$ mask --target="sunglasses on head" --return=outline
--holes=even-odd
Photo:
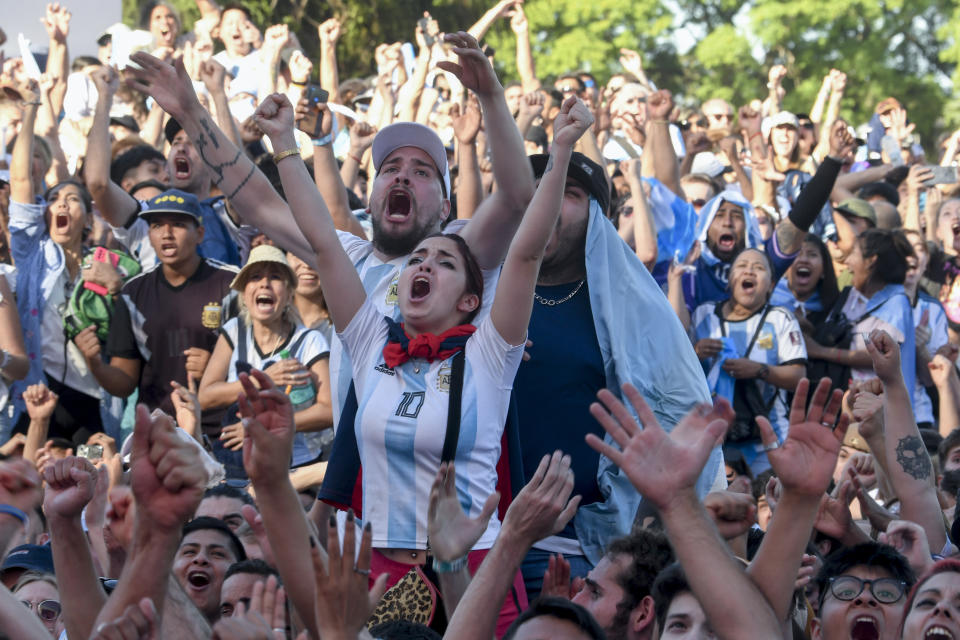
[[[41,620],[48,622],[52,622],[59,618],[61,611],[61,605],[59,601],[47,599],[40,602],[36,605],[36,613]],[[21,601],[24,606],[31,610],[34,610],[34,604],[28,601]]]

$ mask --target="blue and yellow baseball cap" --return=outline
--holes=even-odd
[[[195,195],[176,189],[170,189],[160,194],[146,203],[146,208],[140,212],[139,216],[149,221],[150,216],[161,213],[186,215],[194,219],[198,225],[202,224],[200,201]]]

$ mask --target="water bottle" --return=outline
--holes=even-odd
[[[312,379],[312,376],[304,382],[298,385],[288,384],[285,390],[286,395],[290,398],[295,413],[308,408],[314,404],[317,391]],[[289,359],[291,356],[290,351],[285,349],[279,353],[281,359]]]

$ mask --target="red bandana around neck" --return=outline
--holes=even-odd
[[[389,368],[395,368],[412,358],[421,358],[431,362],[448,358],[464,348],[467,339],[477,330],[473,324],[464,324],[456,326],[438,335],[431,333],[422,333],[414,338],[409,337],[403,327],[403,323],[398,323],[387,316],[388,330],[388,341],[383,350],[384,362]]]

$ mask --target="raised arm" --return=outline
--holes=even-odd
[[[417,110],[417,105],[423,92],[426,77],[430,67],[431,47],[426,45],[425,35],[419,23],[415,26],[415,37],[419,51],[416,59],[413,73],[398,91],[399,113],[397,119],[401,121],[415,121]],[[433,24],[432,29],[436,31],[436,21],[429,17],[429,13],[424,12],[424,17],[428,19],[428,24]]]
[[[174,67],[146,53],[138,52],[130,56],[142,69],[127,69],[127,82],[133,88],[153,97],[161,107],[178,121],[193,141],[198,153],[210,171],[213,183],[225,194],[242,221],[257,228],[315,268],[315,255],[289,213],[289,207],[273,188],[269,180],[216,125],[208,112],[202,107],[197,99],[192,82],[180,60],[176,61]]]
[[[960,382],[955,365],[947,356],[938,353],[928,365],[929,371],[940,396],[939,409],[939,432],[945,437],[954,429],[960,427]]]
[[[477,138],[482,122],[481,109],[475,96],[470,96],[465,105],[453,104],[450,112],[456,143],[458,173],[457,190],[457,219],[471,219],[484,197],[482,180],[480,172],[477,149]]]
[[[497,19],[508,16],[511,10],[517,5],[522,4],[522,0],[498,0],[500,1],[482,15],[480,19],[467,30],[468,34],[478,41],[482,40],[484,36]]]
[[[697,406],[667,434],[659,425],[651,409],[633,385],[625,384],[623,390],[640,419],[639,425],[625,406],[607,389],[598,393],[599,403],[591,404],[590,411],[620,448],[612,446],[593,434],[586,435],[587,443],[620,467],[639,492],[658,509],[677,557],[683,567],[693,593],[700,603],[715,634],[723,638],[741,638],[744,629],[751,629],[751,638],[780,638],[780,622],[765,598],[730,553],[696,495],[695,484],[711,452],[726,431],[733,412],[724,400],[712,409],[705,405]],[[702,571],[703,566],[709,566],[711,571]],[[725,594],[725,598],[716,598],[719,593]]]
[[[202,496],[207,476],[195,445],[180,438],[172,421],[166,416],[151,418],[145,405],[138,405],[131,457],[131,483],[137,505],[131,551],[116,588],[98,615],[96,624],[108,622],[122,615],[127,607],[138,603],[144,598],[150,598],[161,614],[167,590],[168,578],[181,535],[181,528],[194,514]]]
[[[138,201],[113,182],[110,175],[111,149],[109,129],[110,111],[119,83],[119,77],[112,67],[104,65],[99,68],[90,76],[98,91],[97,102],[87,143],[87,154],[84,166],[84,174],[87,185],[100,213],[109,224],[118,227],[126,225],[139,211]]]
[[[657,234],[652,214],[643,184],[640,175],[640,162],[635,159],[628,159],[621,162],[621,170],[626,178],[634,205],[631,226],[635,252],[638,257],[650,271],[656,262],[658,253],[657,242]]]
[[[655,177],[670,190],[682,198],[683,194],[679,184],[679,167],[677,157],[670,136],[668,117],[673,108],[673,101],[669,91],[661,90],[651,94],[647,100],[648,117],[645,127],[647,137],[642,159],[643,175]]]
[[[532,53],[529,35],[529,25],[521,4],[516,4],[510,22],[510,26],[516,37],[516,62],[518,72],[524,92],[531,92],[540,88],[541,84],[536,75],[535,65]]]
[[[320,85],[329,92],[328,102],[340,104],[338,67],[336,53],[336,45],[341,33],[342,23],[336,18],[329,18],[318,26],[318,35],[320,39],[320,69],[319,73]]]
[[[200,62],[198,69],[199,78],[204,84],[211,97],[216,115],[217,124],[223,130],[230,141],[237,146],[241,146],[241,138],[238,126],[231,113],[225,87],[226,69],[213,58]]]
[[[757,554],[747,571],[769,602],[780,621],[787,621],[794,592],[796,576],[816,518],[821,499],[828,488],[848,423],[846,416],[840,416],[837,426],[842,400],[842,391],[834,390],[831,396],[829,380],[824,379],[817,385],[810,408],[806,408],[810,382],[804,378],[798,386],[790,413],[790,425],[786,440],[781,443],[767,418],[757,418],[765,448],[774,446],[766,454],[782,487],[781,497]]]
[[[97,615],[107,598],[97,579],[93,558],[81,521],[81,512],[92,500],[97,482],[107,482],[106,476],[101,477],[91,463],[83,458],[70,456],[56,461],[45,469],[44,476],[47,486],[44,498],[44,512],[48,520],[51,537],[51,545],[63,610],[64,620],[68,636],[85,639],[91,635]]]
[[[911,390],[907,389],[901,370],[899,346],[887,333],[875,330],[866,341],[867,350],[873,361],[874,369],[883,384],[884,398],[884,427],[885,449],[889,478],[900,501],[902,518],[920,524],[925,530],[932,549],[939,553],[948,541],[933,479],[932,466],[914,419],[911,402]]]
[[[855,141],[847,129],[846,123],[838,120],[831,129],[830,144],[830,155],[824,160],[811,180],[801,192],[787,218],[778,223],[775,231],[778,247],[781,253],[792,254],[800,250],[808,229],[813,223],[828,200],[830,193],[845,159],[856,147]]]
[[[453,45],[453,52],[459,56],[459,64],[445,61],[437,63],[439,67],[453,74],[469,89],[475,93],[481,105],[497,188],[491,196],[485,199],[471,221],[461,233],[483,269],[492,269],[500,265],[523,211],[533,194],[533,172],[526,155],[523,142],[504,98],[503,89],[492,68],[473,37],[463,32],[445,35],[445,41]]]
[[[54,79],[55,85],[51,93],[51,98],[54,114],[58,115],[61,111],[66,90],[67,77],[69,73],[69,56],[67,44],[71,14],[67,7],[58,3],[47,4],[45,16],[42,20],[47,31],[50,41],[46,67],[46,73]]]
[[[349,323],[366,299],[366,294],[356,270],[340,244],[335,226],[323,199],[315,188],[304,164],[297,153],[293,127],[294,109],[285,96],[274,94],[265,99],[254,114],[255,121],[281,155],[288,150],[294,151],[291,157],[280,160],[277,165],[293,217],[307,241],[314,256],[313,265],[319,275],[331,317],[338,331],[342,331]]]
[[[27,80],[16,88],[22,100],[22,119],[20,133],[16,138],[12,154],[10,166],[10,201],[24,204],[32,204],[34,200],[35,186],[32,182],[31,168],[33,163],[34,127],[39,107],[41,103],[39,89],[37,82],[33,80]]]
[[[528,550],[539,540],[562,530],[573,516],[580,502],[580,496],[570,497],[573,489],[574,479],[570,466],[570,457],[558,450],[550,457],[544,456],[530,481],[513,500],[504,518],[500,532],[495,543],[476,572],[451,619],[444,637],[457,640],[487,640],[494,637],[498,611]]]
[[[310,536],[304,511],[289,479],[288,467],[294,435],[293,410],[288,397],[278,389],[264,373],[254,370],[249,378],[245,373],[239,377],[244,391],[239,397],[239,406],[245,429],[243,448],[243,464],[254,485],[263,522],[277,566],[291,602],[314,637],[318,637],[314,611],[315,592],[313,571],[303,562],[317,542]]]
[[[521,344],[525,339],[532,309],[534,289],[547,242],[555,228],[566,193],[566,178],[573,147],[578,139],[593,123],[593,117],[589,109],[574,96],[565,101],[554,122],[554,140],[545,172],[507,253],[491,312],[491,319],[499,334],[511,345]],[[588,207],[587,197],[583,197],[576,205]]]

